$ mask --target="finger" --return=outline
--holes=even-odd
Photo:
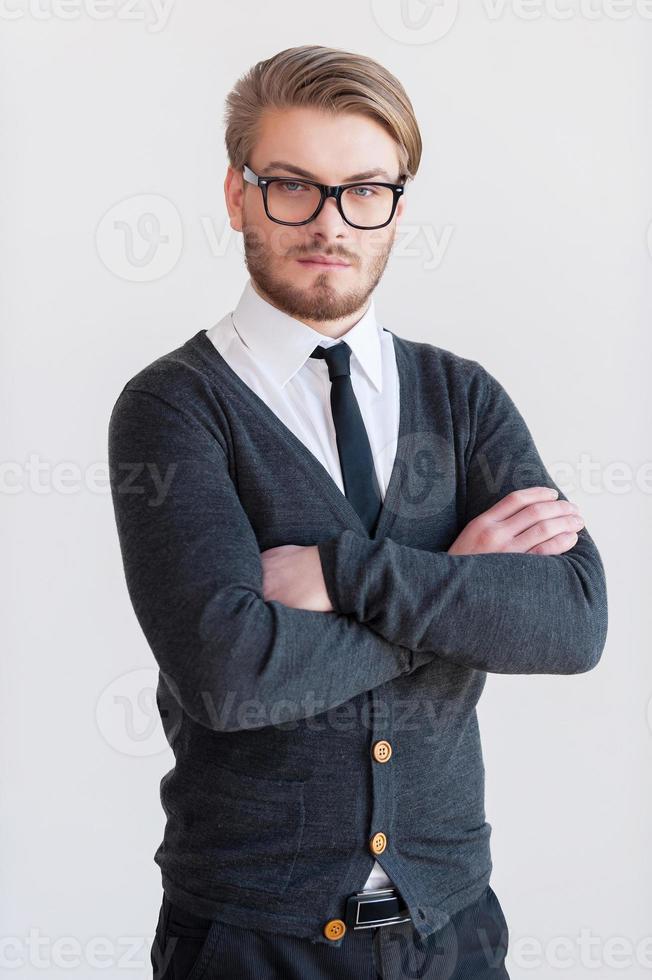
[[[565,500],[555,500],[551,501],[541,501],[530,504],[506,520],[500,523],[515,537],[526,530],[544,521],[567,516],[577,516],[579,512],[579,507],[571,501]]]
[[[552,538],[561,533],[568,532],[577,534],[584,525],[583,519],[575,515],[568,515],[561,517],[541,520],[518,536],[514,540],[522,551],[527,551],[536,545]]]
[[[299,550],[304,546],[289,544],[285,544],[268,548],[261,552],[261,555],[272,558],[281,556],[283,554]]]
[[[540,520],[515,537],[513,542],[521,552],[527,552],[535,546],[548,540],[563,532],[577,533],[583,525],[583,520],[575,515],[566,515],[564,516]]]
[[[502,521],[506,520],[530,504],[540,501],[544,502],[556,499],[557,493],[556,489],[545,487],[532,487],[515,490],[508,494],[490,508],[486,512],[493,520]]]
[[[536,545],[524,553],[543,555],[555,555],[563,553],[571,549],[577,542],[579,533],[566,531],[559,534],[554,537]]]

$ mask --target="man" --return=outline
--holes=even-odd
[[[161,800],[168,822],[157,854],[164,891],[151,958],[156,980],[189,978],[506,977],[507,922],[489,880],[492,867],[484,808],[484,772],[476,711],[487,673],[579,673],[599,661],[607,632],[607,596],[602,559],[575,506],[553,485],[518,409],[497,380],[477,362],[429,344],[412,342],[377,324],[373,292],[385,268],[421,153],[421,139],[410,101],[395,76],[366,57],[318,46],[302,46],[261,62],[240,79],[227,101],[225,197],[232,228],[243,234],[249,279],[234,311],[147,366],[126,383],[112,411],[109,435],[111,486],[127,584],[134,609],[160,668],[157,703],[177,764],[161,781]]]

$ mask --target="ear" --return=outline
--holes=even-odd
[[[244,180],[242,174],[229,165],[225,176],[224,187],[225,201],[230,221],[231,229],[238,231],[242,231],[242,215],[244,191]]]
[[[400,220],[402,216],[406,206],[406,202],[405,195],[402,195],[400,198],[396,208],[395,217],[396,221]]]

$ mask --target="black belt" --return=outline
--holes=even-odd
[[[347,899],[345,918],[346,924],[355,930],[375,927],[411,921],[411,917],[407,908],[405,908],[397,889],[390,887],[355,893]]]

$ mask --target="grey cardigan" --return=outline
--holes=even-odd
[[[346,897],[363,887],[376,857],[400,891],[421,934],[426,937],[480,895],[490,880],[490,824],[485,818],[483,761],[476,709],[488,672],[571,674],[593,669],[601,657],[607,635],[607,595],[603,563],[586,526],[573,548],[559,556],[505,553],[452,556],[446,550],[469,520],[518,487],[554,485],[521,415],[502,385],[479,363],[438,347],[393,336],[400,380],[400,429],[395,463],[375,535],[369,537],[356,512],[320,462],[236,374],[201,330],[176,349],[156,359],[127,382],[115,401],[109,424],[109,462],[112,498],[128,592],[134,611],[159,667],[157,706],[177,764],[161,780],[160,799],[167,818],[163,840],[154,855],[169,899],[192,912],[242,926],[329,942],[322,931],[330,919],[344,919]],[[260,551],[285,543],[318,546],[333,613],[294,609],[263,598]],[[371,849],[379,831],[387,838],[382,854]],[[391,744],[391,757],[373,751],[379,740]]]

